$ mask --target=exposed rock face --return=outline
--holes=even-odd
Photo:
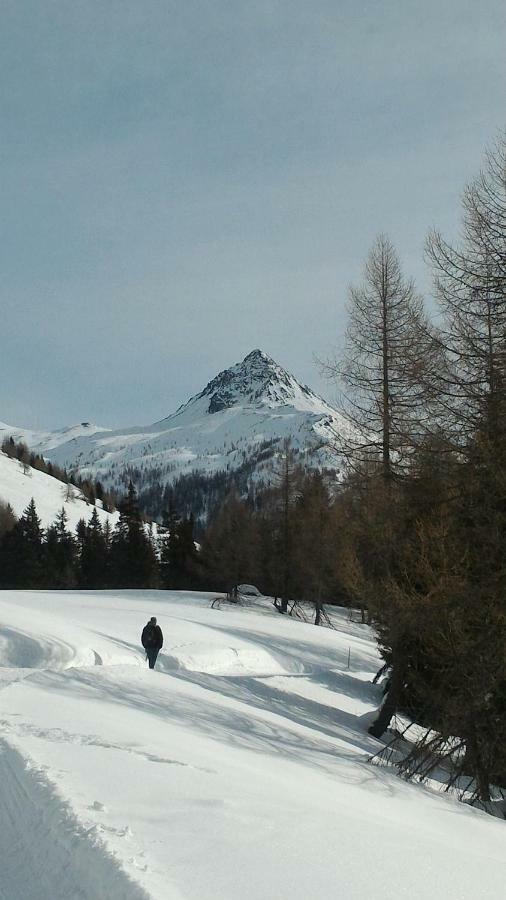
[[[209,398],[208,412],[212,414],[236,406],[258,406],[265,403],[268,407],[293,404],[301,394],[309,398],[317,398],[307,387],[302,385],[263,351],[256,349],[246,356],[243,361],[223,371],[210,381],[203,391],[178,410],[180,412],[201,398]]]
[[[293,384],[294,380],[279,366],[269,357],[260,350],[254,350],[240,363],[221,373],[207,385],[203,393],[210,396],[209,413],[236,405],[241,400],[254,404],[262,399],[277,402],[289,401],[294,398]]]

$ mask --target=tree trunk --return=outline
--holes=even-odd
[[[390,417],[389,369],[388,314],[388,291],[387,287],[388,281],[388,265],[387,261],[384,257],[382,260],[382,284],[381,288],[382,316],[382,397],[383,405],[382,416],[383,420],[382,425],[382,453],[383,475],[387,482],[390,478],[391,473],[390,454],[390,430],[391,426]]]
[[[403,681],[403,675],[402,670],[398,665],[394,663],[392,670],[390,683],[385,700],[374,723],[369,727],[368,732],[374,737],[379,738],[384,734],[397,710]]]

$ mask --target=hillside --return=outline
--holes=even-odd
[[[374,639],[368,627],[349,623],[345,611],[335,613],[335,630],[319,628],[279,616],[267,602],[248,609],[210,609],[210,595],[155,592],[46,593],[0,592],[0,666],[2,714],[0,765],[0,856],[2,860],[1,895],[11,900],[164,900],[305,900],[309,899],[390,900],[394,896],[420,900],[497,900],[504,895],[504,823],[424,788],[404,783],[390,771],[367,762],[381,745],[365,733],[367,724],[382,695],[370,682],[379,662]],[[165,633],[165,646],[156,671],[148,671],[138,645],[141,626],[155,613]]]
[[[338,447],[346,425],[338,413],[325,401],[299,382],[260,350],[255,350],[241,362],[220,373],[198,394],[166,418],[149,426],[116,431],[109,431],[87,423],[54,433],[38,433],[3,425],[5,432],[26,441],[30,447],[56,463],[69,469],[77,468],[82,475],[98,478],[108,487],[124,485],[126,471],[132,474],[138,487],[171,484],[182,476],[198,473],[206,477],[224,472],[230,474],[246,467],[250,480],[269,482],[272,477],[273,459],[288,439],[300,462],[306,467],[339,471],[341,464]]]
[[[10,458],[0,451],[0,500],[11,505],[15,513],[19,518],[33,497],[43,528],[52,524],[57,514],[64,508],[68,518],[68,526],[72,531],[80,519],[89,520],[95,507],[88,503],[79,489],[71,485],[67,485],[45,473]],[[113,527],[118,517],[118,513],[107,513],[101,507],[101,502],[97,501],[97,512],[102,522],[108,519]]]
[[[52,431],[44,431],[12,426],[0,421],[0,444],[4,437],[12,437],[17,442],[22,442],[43,455],[47,452],[69,442],[84,436],[90,436],[98,432],[106,432],[110,430],[88,422],[84,422]]]

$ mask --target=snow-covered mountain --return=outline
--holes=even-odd
[[[0,421],[0,444],[5,437],[11,437],[17,442],[23,441],[30,449],[34,449],[39,453],[43,454],[72,440],[85,436],[89,436],[98,432],[106,432],[110,430],[88,422],[84,422],[53,431],[43,431],[20,427],[11,426]]]
[[[150,426],[112,431],[87,423],[57,432],[35,433],[3,426],[5,432],[25,439],[29,446],[60,465],[100,479],[108,486],[117,485],[126,469],[136,472],[136,480],[145,485],[153,481],[166,485],[189,473],[211,475],[221,472],[231,473],[247,464],[254,478],[268,480],[273,458],[288,438],[300,462],[311,468],[340,470],[340,458],[336,448],[346,427],[344,420],[328,403],[300,383],[261,350],[253,350],[243,361],[220,373],[199,393],[166,418]]]
[[[0,452],[0,501],[10,504],[16,516],[20,516],[33,498],[43,527],[47,527],[54,522],[57,515],[64,507],[68,518],[68,527],[73,531],[81,518],[88,522],[96,506],[88,503],[81,491],[72,485],[67,485],[53,477],[7,456]],[[99,517],[103,523],[108,519],[112,528],[118,519],[118,513],[108,513],[102,509],[101,502],[97,501],[96,507]]]

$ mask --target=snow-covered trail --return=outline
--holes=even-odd
[[[0,755],[0,801],[9,821],[1,852],[15,844],[7,900],[155,898],[159,900],[305,900],[309,897],[386,900],[397,894],[413,900],[499,898],[505,893],[504,825],[448,799],[402,782],[389,772],[369,765],[366,758],[379,747],[364,727],[380,697],[369,681],[377,666],[377,653],[367,628],[337,618],[337,632],[284,619],[267,609],[210,610],[209,596],[158,593],[0,593],[0,622],[7,624],[0,647],[5,689],[0,692],[0,729],[6,749]],[[151,613],[157,615],[166,636],[158,670],[148,671],[138,645],[140,629]],[[15,882],[17,852],[31,856],[25,884]],[[86,879],[96,856],[102,890]],[[60,868],[73,885],[60,894],[51,891],[60,884]],[[47,857],[52,876],[35,877]],[[65,861],[69,846],[73,846],[73,869]]]
[[[108,897],[117,900],[148,900],[147,893],[129,878],[102,842],[82,825],[69,807],[57,794],[40,770],[31,770],[22,756],[0,738],[0,857],[1,861],[0,900],[70,900],[95,900]]]

